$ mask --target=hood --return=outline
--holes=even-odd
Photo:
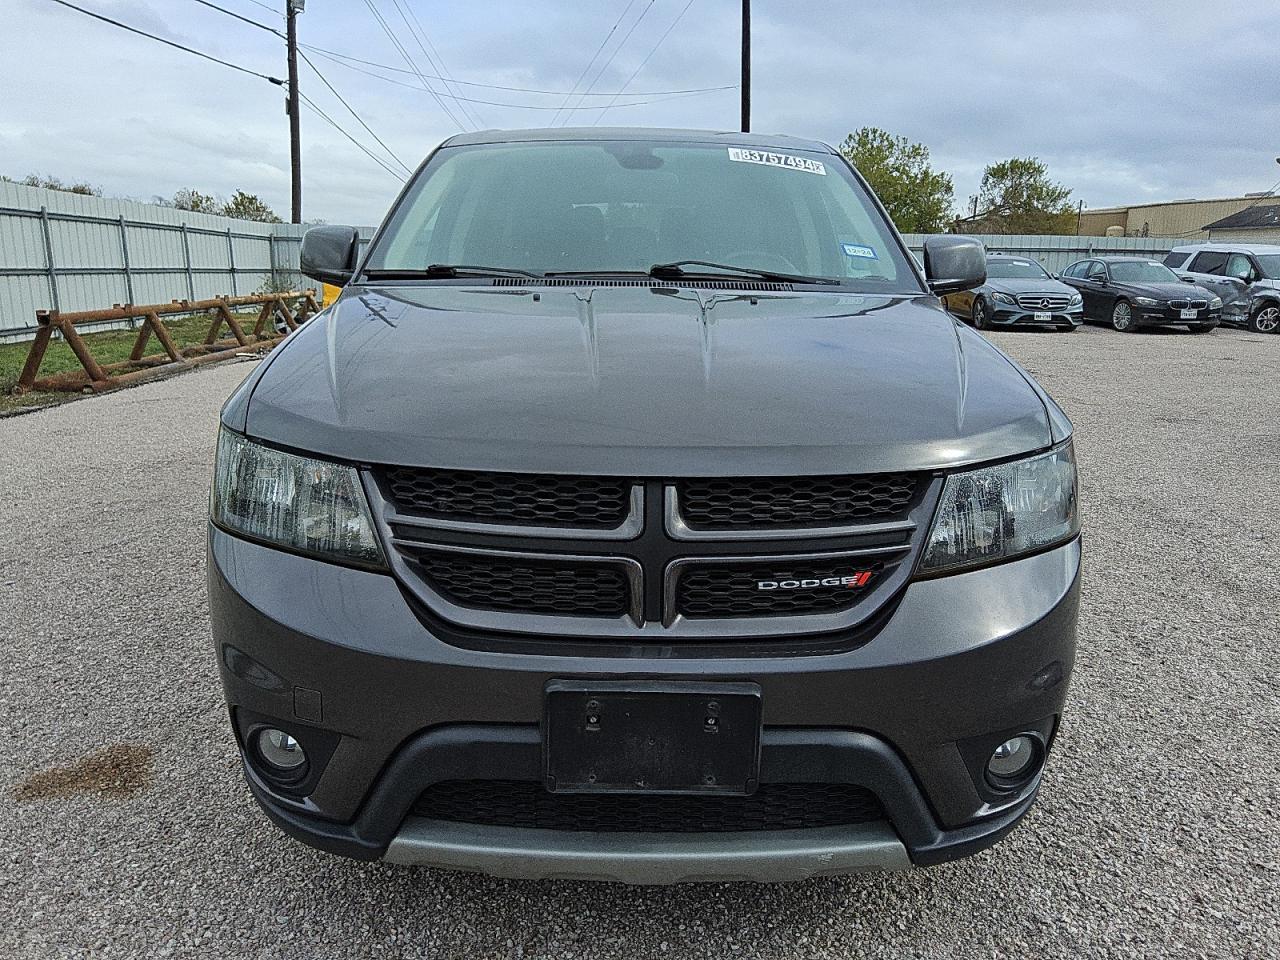
[[[1180,282],[1136,283],[1120,281],[1114,281],[1111,286],[1139,296],[1144,296],[1163,301],[1182,299],[1211,299],[1216,295],[1200,285]]]
[[[1051,278],[988,278],[985,285],[994,291],[1018,295],[1033,293],[1041,293],[1066,296],[1072,296],[1077,292],[1067,285]]]
[[[306,451],[358,462],[471,469],[642,476],[779,475],[934,469],[1004,457],[1045,447],[1053,441],[1045,402],[1015,365],[983,338],[952,322],[934,298],[834,293],[745,293],[652,286],[507,287],[422,284],[354,288],[286,341],[224,411],[224,422],[255,437]]]

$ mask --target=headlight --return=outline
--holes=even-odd
[[[284,452],[251,441],[223,428],[219,434],[211,498],[211,521],[234,534],[326,560],[370,567],[384,567],[383,555],[374,531],[370,513],[356,470],[349,466]]]
[[[1155,299],[1141,296],[1134,297],[1134,302],[1139,305],[1149,307],[1158,305],[1159,301]]]
[[[1223,301],[1221,297],[1213,297],[1210,301],[1209,305],[1211,309],[1214,308],[1221,308],[1223,305]]]
[[[1071,298],[1069,302],[1070,306],[1077,306],[1082,304],[1082,295],[1079,293],[1075,293]]]
[[[992,294],[993,299],[999,302],[1011,305],[1016,305],[1016,302],[1013,296],[1003,293],[996,292]]]
[[[947,571],[1003,560],[1070,540],[1079,533],[1080,525],[1077,509],[1077,473],[1070,441],[1048,453],[1016,461],[948,476],[920,570],[924,573]]]

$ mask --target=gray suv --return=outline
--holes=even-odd
[[[1206,243],[1174,247],[1164,259],[1164,263],[1184,278],[1213,291],[1223,300],[1222,322],[1248,327],[1255,332],[1274,333],[1280,330],[1280,245],[1253,244]]]
[[[830,146],[798,139],[712,132],[592,129],[478,133],[449,139],[416,172],[364,253],[352,228],[319,226],[303,239],[302,270],[344,288],[335,304],[293,334],[251,373],[222,410],[211,500],[208,575],[214,646],[246,781],[268,817],[291,836],[339,855],[528,877],[585,877],[648,883],[731,878],[770,880],[941,863],[988,847],[1009,832],[1033,804],[1060,721],[1074,658],[1081,553],[1071,423],[1027,372],[943,310],[938,297],[983,283],[983,248],[964,237],[930,238],[919,268],[862,178]]]

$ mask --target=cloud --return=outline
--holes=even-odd
[[[876,125],[927,144],[936,165],[954,175],[959,203],[974,191],[986,163],[1034,154],[1088,206],[1263,190],[1280,176],[1274,162],[1280,106],[1268,78],[1280,9],[1243,0],[1220,0],[1206,17],[1203,4],[1172,0],[1157,4],[1079,0],[1070,4],[946,3],[923,0],[815,0],[757,6],[754,22],[754,128],[837,141],[857,126]],[[0,124],[0,173],[45,172],[98,184],[109,194],[148,198],[189,186],[226,196],[239,188],[258,194],[286,216],[289,192],[287,124],[281,88],[107,26],[44,0],[15,0],[9,29],[0,34],[0,87],[9,92]],[[626,6],[622,0],[588,4],[503,0],[478,5],[412,3],[433,45],[457,79],[567,91]],[[334,222],[377,222],[401,185],[319,118],[303,112],[304,213]],[[280,39],[187,0],[81,0],[84,6],[271,76],[285,76],[284,49]],[[457,128],[411,74],[385,72],[398,86],[311,54],[317,66],[410,168]],[[636,92],[733,84],[738,80],[738,4],[732,0],[697,0],[632,84]],[[624,99],[600,118],[608,98],[586,97],[570,122],[736,129],[738,94],[731,90],[632,107]],[[298,21],[303,42],[410,69],[362,3],[312,3]],[[633,4],[581,87],[599,74],[592,92],[618,90],[684,6],[685,0]],[[457,96],[524,106],[465,105],[486,126],[523,127],[549,124],[565,97],[458,85]],[[301,88],[341,125],[376,151],[378,147],[305,65]],[[392,3],[374,1],[424,72],[432,72]],[[222,0],[227,7],[282,28],[280,18],[248,0]],[[614,49],[633,21],[647,10],[624,48]]]

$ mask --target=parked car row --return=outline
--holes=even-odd
[[[1145,257],[1105,255],[1088,257],[1071,263],[1060,275],[1048,273],[1035,259],[994,253],[987,255],[988,281],[976,289],[943,298],[948,311],[982,330],[1016,326],[1049,326],[1070,332],[1086,321],[1105,323],[1124,333],[1155,326],[1182,326],[1196,333],[1206,332],[1223,323],[1245,326],[1254,331],[1268,333],[1280,331],[1280,245],[1199,244],[1176,247],[1161,261]]]

